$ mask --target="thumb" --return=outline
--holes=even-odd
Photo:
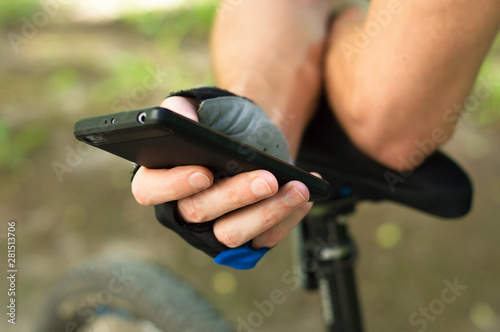
[[[199,103],[196,99],[177,96],[173,96],[165,99],[160,106],[168,109],[172,111],[190,119],[194,121],[199,122],[197,112],[198,106],[199,108]]]

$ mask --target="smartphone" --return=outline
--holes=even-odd
[[[295,166],[280,160],[268,154],[243,143],[209,127],[185,117],[165,108],[157,107],[152,107],[144,109],[135,110],[82,119],[76,122],[74,128],[74,136],[81,141],[143,166],[154,169],[171,168],[178,166],[193,165],[205,166],[212,171],[215,181],[244,172],[262,169],[267,170],[274,174],[280,186],[292,180],[298,180],[305,184],[310,192],[310,201],[326,200],[331,192],[329,183]]]

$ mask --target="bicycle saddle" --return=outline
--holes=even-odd
[[[332,193],[330,200],[345,197],[352,197],[356,200],[390,200],[437,216],[449,218],[464,216],[471,208],[472,186],[468,177],[462,169],[444,154],[438,151],[429,156],[423,163],[410,174],[403,174],[382,165],[365,155],[360,150],[354,146],[338,123],[328,106],[326,98],[322,98],[316,114],[306,130],[297,161],[298,166],[307,170],[319,172],[331,185]]]

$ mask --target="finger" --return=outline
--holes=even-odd
[[[135,175],[132,184],[132,192],[135,198],[141,205],[150,206],[181,199],[190,196],[211,186],[213,182],[213,175],[207,168],[200,166],[181,166],[170,169],[149,169],[141,166]]]
[[[286,218],[282,221],[269,229],[252,240],[252,248],[255,249],[263,248],[265,247],[270,248],[276,245],[284,239],[304,218],[308,214],[312,207],[314,203],[313,202],[309,202],[293,212]],[[315,172],[311,172],[312,175],[322,178],[320,174]]]
[[[309,173],[321,179],[323,179],[323,177],[321,176],[322,175],[316,172],[311,172]]]
[[[195,99],[175,96],[164,99],[160,106],[166,108],[170,110],[186,117],[194,121],[198,122],[198,116],[196,111],[198,107],[198,103]]]
[[[177,206],[177,211],[180,217],[188,222],[197,223],[209,221],[217,218],[227,213],[241,208],[272,196],[278,192],[279,186],[277,181],[273,174],[264,170],[258,170],[256,171],[241,173],[232,177],[217,181],[208,189],[186,198],[178,201]]]
[[[214,232],[217,239],[225,245],[232,248],[237,247],[249,241],[273,227],[290,215],[296,210],[307,204],[309,197],[309,192],[307,188],[303,183],[296,181],[291,181],[282,187],[276,195],[267,199],[223,216],[214,223]]]
[[[258,249],[266,247],[270,248],[275,246],[283,240],[303,219],[309,212],[313,206],[313,202],[309,202],[294,211],[285,219],[269,229],[263,233],[259,235],[252,240],[252,249]]]

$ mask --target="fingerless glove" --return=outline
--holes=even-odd
[[[188,90],[184,90],[170,94],[170,96],[178,96],[194,98],[200,102],[200,106],[197,112],[200,123],[204,124],[251,146],[287,162],[291,160],[287,143],[280,129],[272,122],[263,109],[250,100],[236,95],[228,91],[212,87],[203,87]],[[202,223],[187,223],[176,215],[176,201],[155,206],[156,217],[160,223],[177,233],[191,245],[213,257],[215,262],[219,264],[230,266],[236,269],[252,269],[256,264],[269,249],[265,248],[257,250],[252,249],[249,242],[237,248],[228,248],[217,240],[213,231],[214,221]]]

